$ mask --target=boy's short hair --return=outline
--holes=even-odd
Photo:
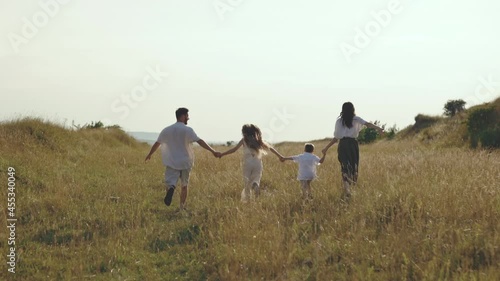
[[[305,146],[305,152],[312,153],[314,150],[314,145],[310,143],[306,143]]]

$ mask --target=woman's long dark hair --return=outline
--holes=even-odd
[[[244,141],[248,148],[258,151],[262,149],[267,149],[269,148],[267,144],[262,140],[262,134],[260,129],[256,126],[252,124],[245,124],[242,128],[242,133]]]
[[[342,119],[342,123],[343,125],[349,127],[347,128],[352,128],[353,124],[353,117],[355,116],[355,112],[354,105],[350,102],[345,102],[342,107],[342,113],[341,111],[340,116]]]

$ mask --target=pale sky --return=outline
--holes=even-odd
[[[241,125],[252,122],[262,128],[267,141],[304,141],[332,136],[335,121],[345,100],[353,102],[358,115],[368,121],[378,120],[388,125],[403,128],[413,123],[416,114],[440,115],[447,100],[461,98],[468,102],[467,106],[490,101],[500,95],[500,2],[492,0],[461,1],[441,0],[369,0],[347,1],[321,0],[312,1],[276,0],[164,0],[160,1],[98,0],[0,0],[0,121],[29,116],[41,117],[54,122],[83,124],[101,120],[107,125],[118,124],[127,131],[157,132],[175,122],[175,108],[189,107],[191,119],[188,124],[206,141],[239,140]]]

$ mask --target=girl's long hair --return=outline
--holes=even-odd
[[[350,102],[345,102],[342,107],[342,111],[340,114],[340,118],[342,118],[342,124],[345,126],[349,128],[352,128],[353,124],[353,117],[355,116],[355,112],[354,105]]]
[[[244,141],[247,147],[254,150],[258,152],[264,149],[268,149],[269,147],[262,139],[262,134],[260,129],[256,126],[252,124],[245,124],[242,128],[242,133]]]

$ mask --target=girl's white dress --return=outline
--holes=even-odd
[[[257,193],[260,186],[260,182],[262,175],[263,166],[262,162],[262,158],[263,152],[248,148],[244,142],[243,147],[243,170],[244,184],[244,188],[241,195],[241,200],[246,201],[250,198],[251,188],[255,188],[254,189]]]

